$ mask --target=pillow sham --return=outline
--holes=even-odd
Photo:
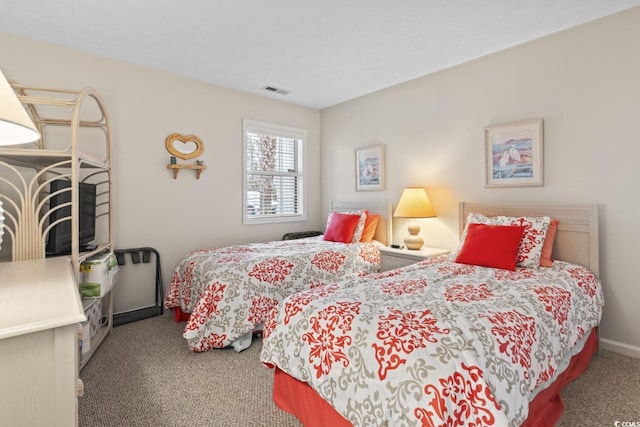
[[[345,213],[352,214],[358,214],[360,215],[360,219],[354,231],[354,234],[352,238],[352,243],[356,243],[359,242],[363,233],[364,228],[368,211],[366,209],[359,211],[347,212]]]
[[[346,243],[351,243],[356,229],[362,216],[358,214],[348,214],[336,212],[329,213],[327,228],[324,234],[323,239],[327,241],[330,241]]]
[[[504,269],[514,271],[516,266],[518,251],[526,226],[518,226],[492,225],[475,223],[470,223],[462,247],[457,256],[455,261],[459,263]]]
[[[540,261],[540,266],[547,267],[552,267],[553,265],[552,255],[553,245],[555,238],[557,227],[559,220],[551,218],[550,225],[545,238],[542,249]]]
[[[351,242],[354,243],[359,242],[363,232],[366,219],[368,212],[365,208],[364,210],[352,211],[344,211],[339,213],[345,214],[349,214],[360,215],[360,220],[357,225],[352,238]],[[327,220],[327,229],[331,220],[331,212]]]
[[[371,214],[367,213],[362,234],[359,241],[362,242],[371,242],[375,234],[378,223],[379,223],[380,215],[376,214]]]
[[[467,218],[465,228],[461,237],[460,243],[454,254],[458,254],[464,242],[469,224],[476,223],[491,225],[501,225],[524,226],[525,230],[518,251],[517,266],[536,269],[540,266],[540,262],[543,244],[551,221],[551,217],[520,217],[500,216],[488,217],[482,214],[476,213],[470,213]]]

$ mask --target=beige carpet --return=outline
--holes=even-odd
[[[81,427],[122,427],[239,426],[300,427],[297,419],[277,408],[271,399],[272,372],[259,363],[260,342],[257,338],[249,349],[241,353],[226,349],[200,353],[191,352],[181,335],[182,325],[173,321],[170,313],[160,316],[116,327],[80,373],[85,385],[85,396],[79,400],[79,419]],[[614,426],[616,421],[640,422],[640,359],[629,358],[609,351],[601,351],[593,360],[586,374],[568,386],[564,394],[566,409],[559,426],[564,427]]]

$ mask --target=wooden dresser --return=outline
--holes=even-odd
[[[79,350],[78,331],[80,322],[86,320],[70,259],[64,257],[27,261],[6,262],[0,263],[0,412],[2,416],[2,425],[17,427],[55,426],[66,427],[78,425],[78,397],[84,390],[78,376],[78,354]]]

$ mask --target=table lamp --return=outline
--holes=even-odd
[[[29,143],[40,139],[40,134],[12,88],[0,70],[0,146],[4,145]]]
[[[419,235],[420,227],[416,220],[418,218],[425,218],[436,217],[436,213],[432,207],[425,189],[422,187],[406,187],[403,191],[402,195],[394,212],[393,216],[401,218],[411,218],[412,220],[408,226],[409,235],[405,237],[404,244],[408,250],[417,250],[421,249],[424,243],[423,239]]]

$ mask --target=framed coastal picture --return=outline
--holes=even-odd
[[[384,156],[384,144],[378,144],[364,147],[356,148],[355,153],[356,187],[356,191],[379,191],[385,189],[385,180],[384,165],[385,161]]]
[[[485,128],[485,187],[508,187],[543,186],[543,119],[530,120],[493,126]]]

